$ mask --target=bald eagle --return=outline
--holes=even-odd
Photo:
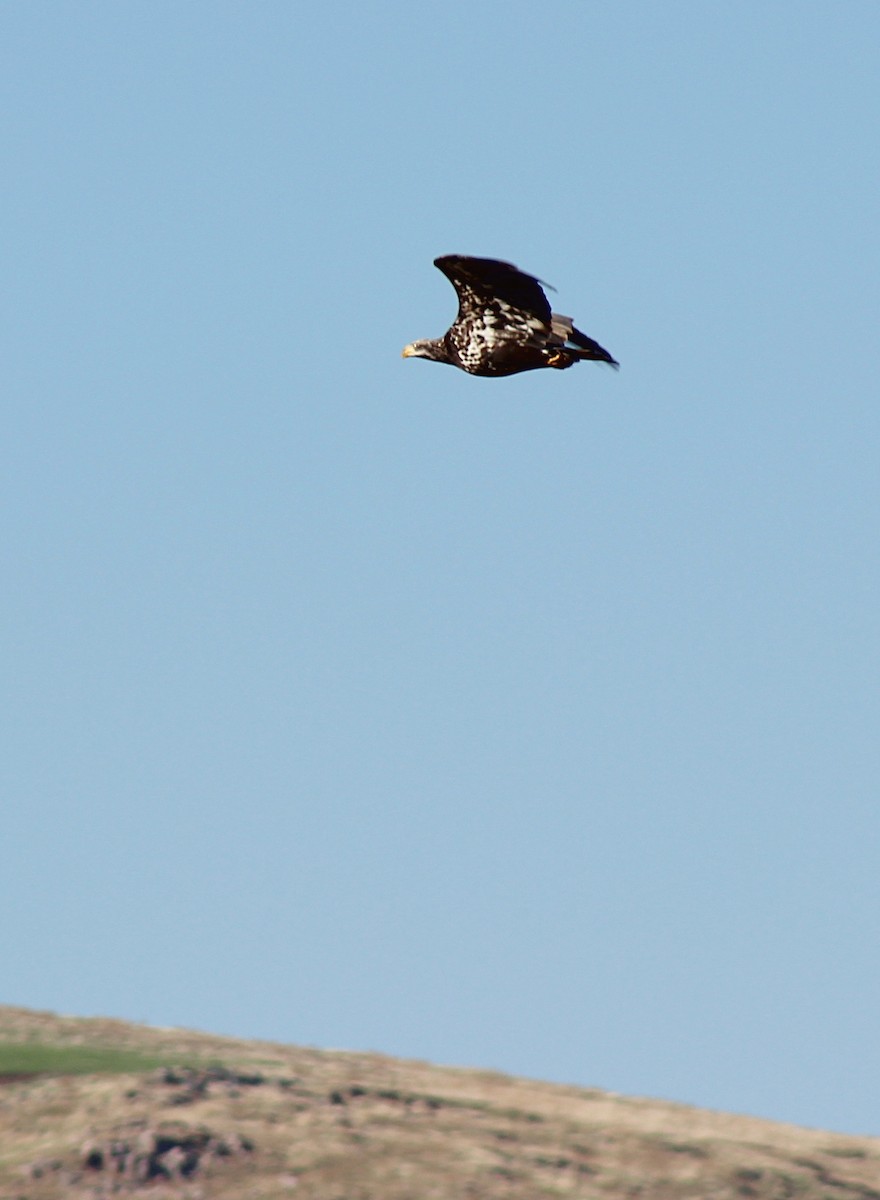
[[[617,368],[617,361],[596,342],[574,327],[572,319],[552,312],[540,280],[519,270],[510,263],[492,259],[448,255],[435,259],[434,263],[454,285],[459,301],[459,310],[455,322],[442,338],[417,340],[404,347],[403,357],[420,357],[453,365],[473,375],[499,377],[541,368],[567,369],[581,360],[603,361]]]

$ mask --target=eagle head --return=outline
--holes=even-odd
[[[442,362],[448,361],[448,354],[443,339],[419,339],[403,347],[402,357],[419,357]]]

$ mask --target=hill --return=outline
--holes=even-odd
[[[440,1067],[373,1054],[309,1049],[140,1026],[114,1020],[70,1018],[0,1006],[0,1197],[18,1200],[118,1196],[204,1200],[260,1197],[293,1200],[460,1200],[565,1197],[607,1200],[630,1196],[660,1200],[880,1200],[880,1139],[850,1137],[668,1103],[513,1078],[491,1072]]]

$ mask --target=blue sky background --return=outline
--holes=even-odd
[[[880,5],[869,3],[609,3],[405,5],[33,2],[1,7],[3,192],[2,665],[3,702],[0,993],[10,1003],[487,1067],[857,1132],[879,1133],[880,875],[878,620]],[[455,312],[454,294],[431,260],[449,251],[506,257],[557,285],[556,305],[621,360],[620,374],[592,365],[495,382],[399,355],[408,340],[442,334]]]

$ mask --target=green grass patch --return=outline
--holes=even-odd
[[[56,1045],[33,1042],[0,1042],[0,1075],[57,1075],[111,1073],[135,1073],[170,1065],[182,1065],[179,1059],[171,1059],[167,1056],[152,1055],[129,1049],[83,1045]]]

